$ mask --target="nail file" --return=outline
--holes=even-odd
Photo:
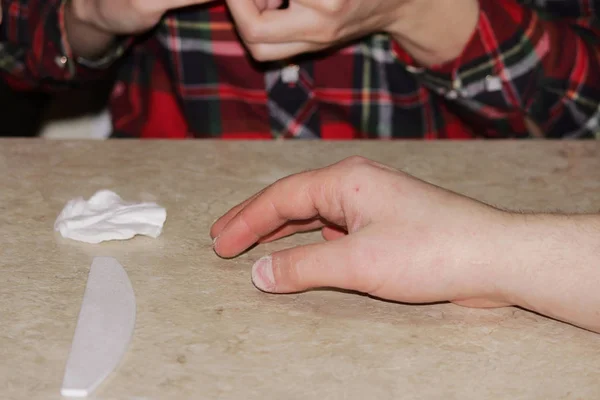
[[[132,286],[125,270],[116,259],[109,257],[96,257],[92,262],[69,356],[67,362],[61,390],[61,394],[66,397],[86,397],[95,390],[116,367],[124,355],[131,340],[135,326],[136,312],[135,297]]]

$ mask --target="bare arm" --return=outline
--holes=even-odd
[[[497,265],[500,275],[503,268],[508,274],[502,278],[509,302],[553,318],[577,325],[596,332],[600,332],[600,215],[514,215],[515,223],[509,225],[507,235],[514,235],[513,239],[497,251],[496,255],[502,262]]]

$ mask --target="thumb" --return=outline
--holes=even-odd
[[[356,257],[356,240],[353,236],[349,235],[334,241],[314,244],[283,250],[261,258],[252,266],[252,281],[257,288],[263,291],[273,293],[287,293],[298,292],[313,288],[324,287],[332,287],[363,292],[368,292],[377,286],[374,278],[372,269],[361,265],[360,257]]]

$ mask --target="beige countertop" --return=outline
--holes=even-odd
[[[421,178],[499,206],[527,210],[591,211],[600,209],[600,144],[596,142],[284,142],[46,141],[33,139],[0,141],[0,399],[57,399],[92,257],[115,256],[127,270],[137,298],[137,325],[128,353],[116,370],[91,397],[97,399],[478,399],[600,399],[600,336],[520,309],[472,310],[449,304],[419,306],[396,304],[349,293],[318,291],[294,295],[270,295],[257,291],[250,282],[250,265],[267,251],[320,239],[316,232],[257,247],[233,260],[216,258],[208,234],[209,225],[227,209],[281,176],[328,164],[357,153],[403,169]],[[129,201],[156,201],[167,209],[168,215],[163,234],[157,239],[138,237],[128,241],[91,245],[63,239],[53,231],[54,220],[69,198],[86,197],[103,188],[113,190]]]

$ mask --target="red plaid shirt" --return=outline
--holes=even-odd
[[[170,11],[149,34],[133,38],[125,38],[103,59],[94,63],[76,58],[69,48],[63,25],[64,0],[2,0],[3,20],[0,30],[0,68],[8,81],[17,87],[52,90],[99,78],[111,67],[119,69],[109,105],[113,119],[114,137],[179,138],[193,137],[250,138],[313,138],[332,139],[381,138],[437,139],[442,138],[523,138],[531,136],[525,124],[525,116],[538,123],[546,137],[581,138],[600,137],[600,51],[599,0],[480,0],[481,10],[477,29],[460,57],[449,63],[428,69],[418,68],[408,54],[386,35],[369,36],[338,51],[302,58],[295,68],[276,63],[256,63],[250,59],[236,36],[232,22],[223,3]]]

